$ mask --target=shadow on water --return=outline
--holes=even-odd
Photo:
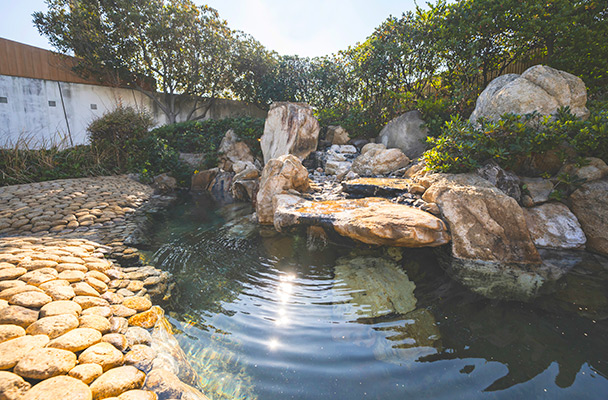
[[[258,227],[251,218],[251,206],[242,204],[217,205],[209,198],[189,199],[167,211],[157,222],[152,263],[174,274],[178,285],[176,296],[166,305],[172,322],[181,333],[176,336],[202,377],[201,386],[212,399],[315,399],[329,396],[336,399],[469,398],[509,399],[514,398],[603,398],[608,390],[608,292],[608,260],[584,253],[577,254],[581,261],[556,283],[552,293],[528,303],[489,301],[470,292],[444,274],[430,250],[374,249],[361,246],[330,245],[321,251],[308,250],[305,236],[299,234],[281,235]]]

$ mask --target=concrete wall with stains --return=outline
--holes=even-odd
[[[0,75],[0,147],[12,147],[19,143],[30,148],[48,147],[52,145],[70,146],[87,143],[86,128],[92,120],[115,108],[119,104],[146,109],[153,117],[158,127],[167,123],[166,116],[150,98],[134,90],[85,84],[64,82]],[[266,112],[252,105],[236,101],[219,99],[215,101],[203,119],[216,119],[242,115],[265,117]],[[178,121],[185,120],[191,106],[184,104],[183,111],[178,117]]]

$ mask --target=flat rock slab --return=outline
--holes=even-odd
[[[359,178],[352,180],[342,182],[342,186],[345,192],[353,195],[370,197],[377,196],[397,196],[409,192],[409,188],[412,183],[410,179],[388,178]]]
[[[49,338],[45,335],[38,335],[34,336],[28,335],[5,341],[7,342],[0,343],[0,370],[4,370],[12,368],[29,352],[35,349],[41,348],[49,342]]]
[[[442,220],[428,213],[412,207],[394,203],[382,198],[370,198],[316,202],[308,201],[299,201],[293,196],[281,195],[276,197],[276,202],[274,222],[277,230],[294,225],[318,225],[326,227],[331,227],[339,234],[363,243],[379,245],[402,247],[435,247],[449,243],[450,239],[446,226]]]

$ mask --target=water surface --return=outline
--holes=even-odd
[[[608,392],[608,301],[607,294],[608,261],[588,254],[584,262],[557,283],[556,292],[530,303],[488,301],[467,291],[446,276],[430,250],[375,249],[364,246],[329,245],[322,250],[312,249],[304,234],[277,235],[270,229],[260,229],[250,220],[251,206],[244,204],[217,205],[208,197],[189,198],[170,209],[156,221],[153,250],[149,255],[153,264],[171,272],[178,281],[177,289],[167,308],[178,339],[202,378],[201,387],[212,399],[368,399],[518,399],[529,398],[566,399],[604,399]]]

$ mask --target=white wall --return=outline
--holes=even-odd
[[[125,106],[142,107],[152,114],[157,126],[166,124],[166,117],[148,96],[134,90],[85,84],[69,83],[0,75],[0,97],[6,97],[8,103],[0,103],[0,147],[12,147],[21,139],[26,140],[31,148],[43,147],[62,142],[67,146],[87,143],[86,128],[92,120],[115,108],[119,103]],[[220,118],[239,115],[249,115],[265,117],[265,112],[253,106],[230,100],[219,100],[205,116],[207,118]],[[55,106],[49,106],[49,101],[55,101]],[[92,109],[92,105],[96,105],[96,109]],[[184,120],[183,116],[178,120]]]

